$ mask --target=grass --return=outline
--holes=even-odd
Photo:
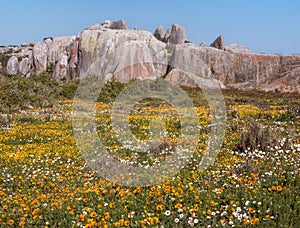
[[[219,226],[234,227],[300,227],[300,141],[298,135],[300,134],[299,105],[299,95],[273,93],[224,91],[228,120],[226,133],[223,145],[213,165],[203,172],[198,171],[198,164],[205,152],[206,142],[210,134],[209,124],[210,120],[209,109],[203,95],[196,90],[187,90],[196,107],[201,127],[197,148],[185,167],[173,177],[162,183],[146,187],[128,187],[103,179],[88,167],[76,145],[71,123],[72,100],[79,82],[74,82],[62,86],[45,81],[33,84],[19,85],[16,78],[12,78],[13,85],[22,89],[14,90],[13,86],[4,91],[15,91],[7,94],[12,96],[16,93],[24,94],[27,87],[38,88],[38,98],[23,95],[25,100],[8,97],[6,102],[13,101],[15,106],[25,110],[10,113],[2,111],[2,118],[6,119],[6,127],[0,129],[0,227],[175,227],[214,227]],[[144,153],[140,153],[119,142],[111,127],[110,115],[113,101],[125,85],[111,83],[105,87],[96,104],[96,120],[98,133],[108,151],[119,160],[127,160],[137,164],[152,165],[162,162],[169,154],[164,149],[154,156],[148,156]],[[149,119],[160,120],[158,115],[163,110],[167,113],[164,120],[166,124],[165,133],[161,138],[166,141],[175,142],[180,138],[180,126],[177,115],[172,106],[161,101],[148,99],[136,104],[129,117],[131,129],[136,137],[142,140],[148,140],[150,136]],[[249,125],[252,121],[281,130],[277,138],[280,146],[287,140],[291,142],[291,146],[288,150],[276,146],[263,150],[256,148],[248,150],[237,150],[241,134],[249,129]],[[54,93],[52,105],[40,107],[40,101]],[[26,100],[36,105],[28,108],[27,104],[17,103]],[[45,96],[43,88],[53,88]]]

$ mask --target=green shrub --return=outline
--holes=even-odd
[[[119,94],[126,86],[126,84],[122,84],[122,83],[115,81],[110,81],[105,84],[100,93],[97,100],[99,102],[108,103],[108,104],[113,102]]]
[[[61,88],[62,88],[60,92],[60,97],[64,99],[73,99],[75,95],[77,88],[79,84],[80,80],[75,81],[69,82],[65,84],[61,84]]]
[[[30,107],[43,107],[52,106],[56,99],[58,98],[59,92],[61,89],[57,81],[48,73],[44,73],[37,75],[35,74],[28,78],[23,77],[18,75],[6,76],[0,75],[0,112],[13,112]]]

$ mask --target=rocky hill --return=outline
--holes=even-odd
[[[220,35],[209,47],[202,43],[198,45],[191,43],[187,40],[185,28],[176,24],[172,25],[167,31],[161,26],[157,28],[153,35],[151,32],[134,29],[128,29],[127,23],[123,20],[114,22],[106,20],[101,24],[94,24],[85,29],[78,34],[73,36],[46,38],[41,42],[26,44],[19,46],[0,47],[0,74],[17,74],[28,77],[34,73],[38,74],[45,71],[52,72],[54,77],[64,83],[70,81],[82,78],[87,74],[101,74],[105,80],[116,80],[122,82],[128,82],[133,79],[138,78],[142,79],[164,77],[174,83],[182,86],[195,87],[193,77],[201,77],[205,78],[210,74],[223,88],[232,87],[242,89],[259,89],[265,91],[300,92],[300,55],[273,55],[253,53],[246,47],[236,44],[224,46],[224,37]]]

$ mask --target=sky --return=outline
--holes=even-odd
[[[19,45],[23,43],[42,41],[44,37],[53,37],[77,34],[86,27],[95,23],[100,23],[106,19],[114,20],[125,19],[128,23],[129,27],[154,32],[157,26],[163,25],[166,29],[173,24],[181,24],[186,28],[188,41],[198,44],[204,42],[208,45],[221,34],[225,37],[225,45],[236,43],[249,47],[254,52],[276,54],[300,54],[300,0],[254,0],[250,1],[242,0],[160,0],[103,0],[74,0],[70,1],[64,0],[10,0],[1,2],[0,17],[0,45]]]

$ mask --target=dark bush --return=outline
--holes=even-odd
[[[251,121],[248,130],[242,132],[240,140],[238,146],[238,150],[243,152],[246,150],[253,150],[257,149],[266,151],[267,150],[276,146],[280,147],[279,137],[279,133],[273,129],[272,128],[263,126],[258,123],[254,121]]]

